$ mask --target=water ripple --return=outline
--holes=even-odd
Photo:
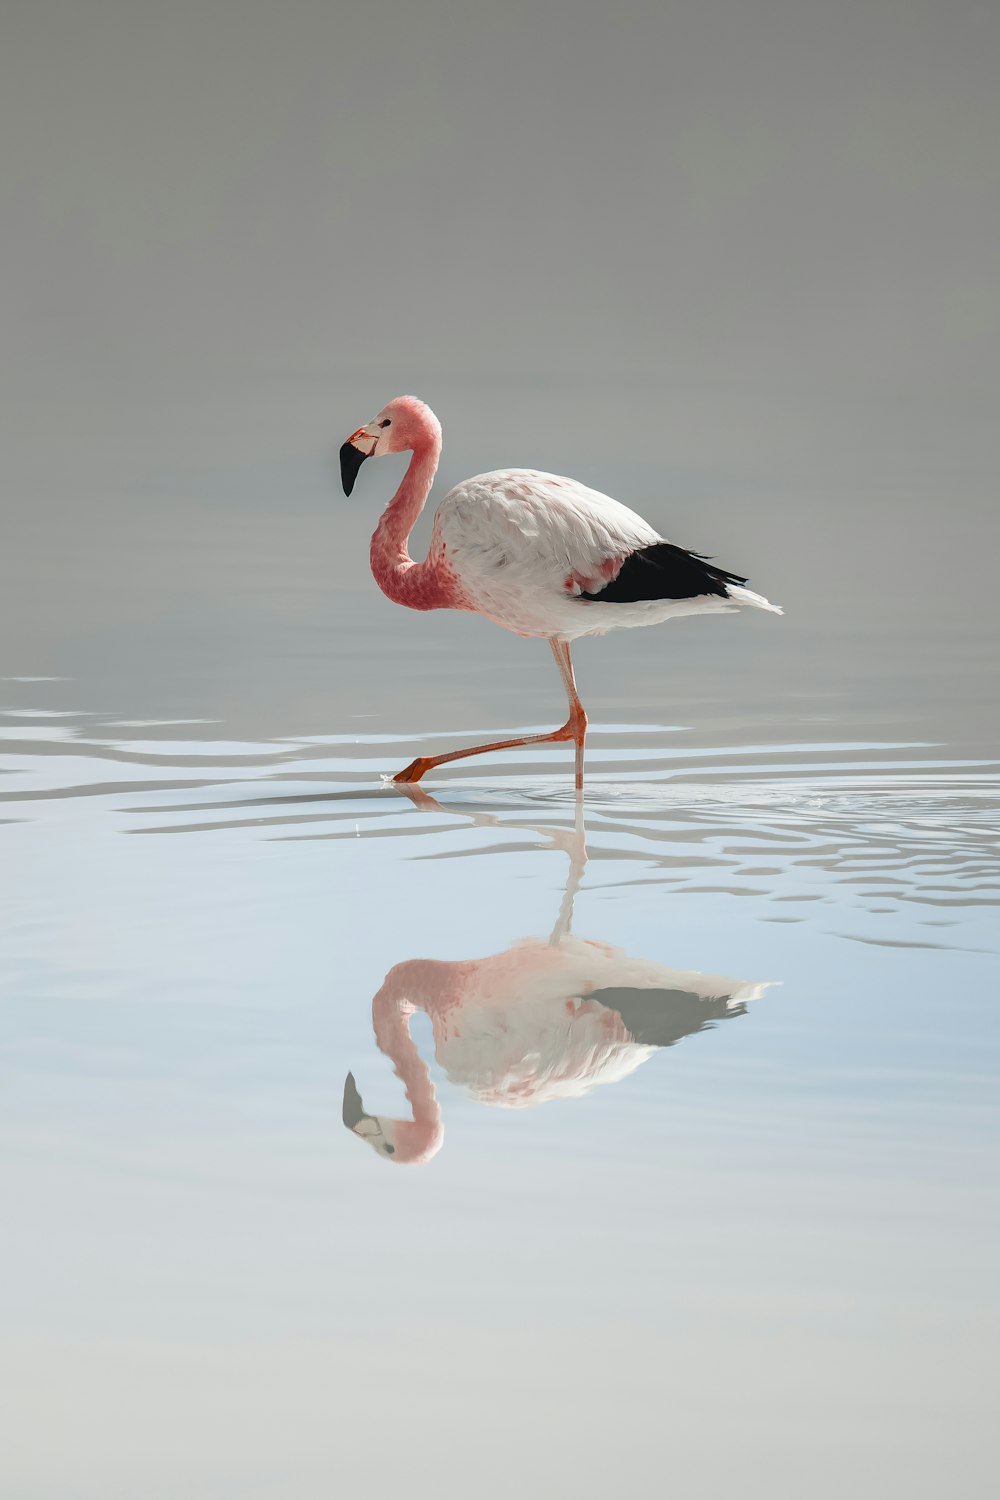
[[[837,934],[861,941],[941,947],[942,931],[901,939],[892,932],[891,915],[908,906],[911,922],[926,928],[1000,904],[1000,765],[994,760],[948,759],[937,744],[851,741],[707,746],[676,726],[597,726],[589,743],[586,811],[593,883],[610,890],[654,882],[668,891],[751,897],[766,904],[766,920],[801,922],[794,909],[822,902],[879,919],[878,930]],[[191,739],[192,723],[127,724],[95,714],[52,709],[39,724],[11,712],[0,716],[2,800],[15,822],[45,822],[69,802],[77,819],[99,819],[109,833],[295,840],[396,839],[406,859],[447,859],[533,847],[573,819],[574,796],[567,754],[559,745],[528,749],[457,767],[431,784],[440,803],[423,815],[384,778],[386,770],[405,763],[418,748],[405,738],[382,733],[295,737],[251,742],[223,738],[216,725],[204,725],[205,738]]]

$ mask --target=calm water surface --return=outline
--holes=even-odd
[[[383,782],[421,744],[460,743],[522,702],[557,721],[558,682],[515,677],[528,645],[477,666],[454,618],[450,645],[418,654],[406,619],[376,598],[363,603],[365,683],[348,637],[309,656],[324,692],[303,712],[279,667],[300,653],[280,641],[267,656],[269,720],[256,736],[202,663],[142,633],[158,672],[10,672],[3,684],[2,751],[6,1265],[2,1316],[11,1366],[8,1493],[21,1496],[236,1495],[367,1493],[582,1495],[745,1492],[769,1496],[982,1493],[996,1262],[998,771],[977,726],[934,736],[934,703],[825,703],[795,619],[730,621],[730,635],[688,627],[673,654],[600,643],[578,652],[595,719],[582,818],[561,747],[472,761],[408,797]],[[684,722],[657,722],[652,700],[682,671]],[[158,687],[173,709],[215,695],[220,714],[142,713]],[[908,670],[888,636],[878,642],[886,682]],[[374,707],[371,673],[401,687]]]

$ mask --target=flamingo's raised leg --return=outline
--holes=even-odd
[[[529,745],[573,740],[575,744],[575,785],[578,792],[583,788],[584,750],[588,717],[577,694],[568,641],[551,638],[549,642],[567,693],[570,711],[568,721],[558,729],[547,734],[519,737],[453,751],[432,757],[418,757],[392,779],[397,783],[416,783],[429,771],[449,762],[481,754]]]

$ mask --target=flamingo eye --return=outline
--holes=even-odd
[[[391,425],[391,419],[385,419],[378,425],[384,429]]]
[[[386,1143],[384,1147],[385,1153],[388,1155],[395,1155],[395,1148],[390,1144]]]

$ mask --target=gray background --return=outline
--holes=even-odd
[[[338,701],[411,724],[549,720],[561,705],[545,655],[472,620],[403,618],[374,593],[365,539],[393,484],[388,464],[367,470],[350,506],[341,499],[331,459],[344,435],[403,389],[430,400],[445,424],[444,484],[493,466],[528,464],[572,473],[642,509],[668,536],[714,554],[788,609],[787,621],[709,622],[587,646],[580,665],[585,696],[605,717],[668,717],[712,692],[785,725],[808,702],[841,715],[878,710],[923,734],[992,733],[982,629],[995,620],[998,169],[997,10],[979,3],[502,4],[41,4],[5,7],[0,104],[5,232],[0,670],[83,678],[107,708],[222,715],[273,733],[337,728]],[[450,659],[454,698],[411,689],[415,650]],[[381,633],[404,662],[369,647]]]

